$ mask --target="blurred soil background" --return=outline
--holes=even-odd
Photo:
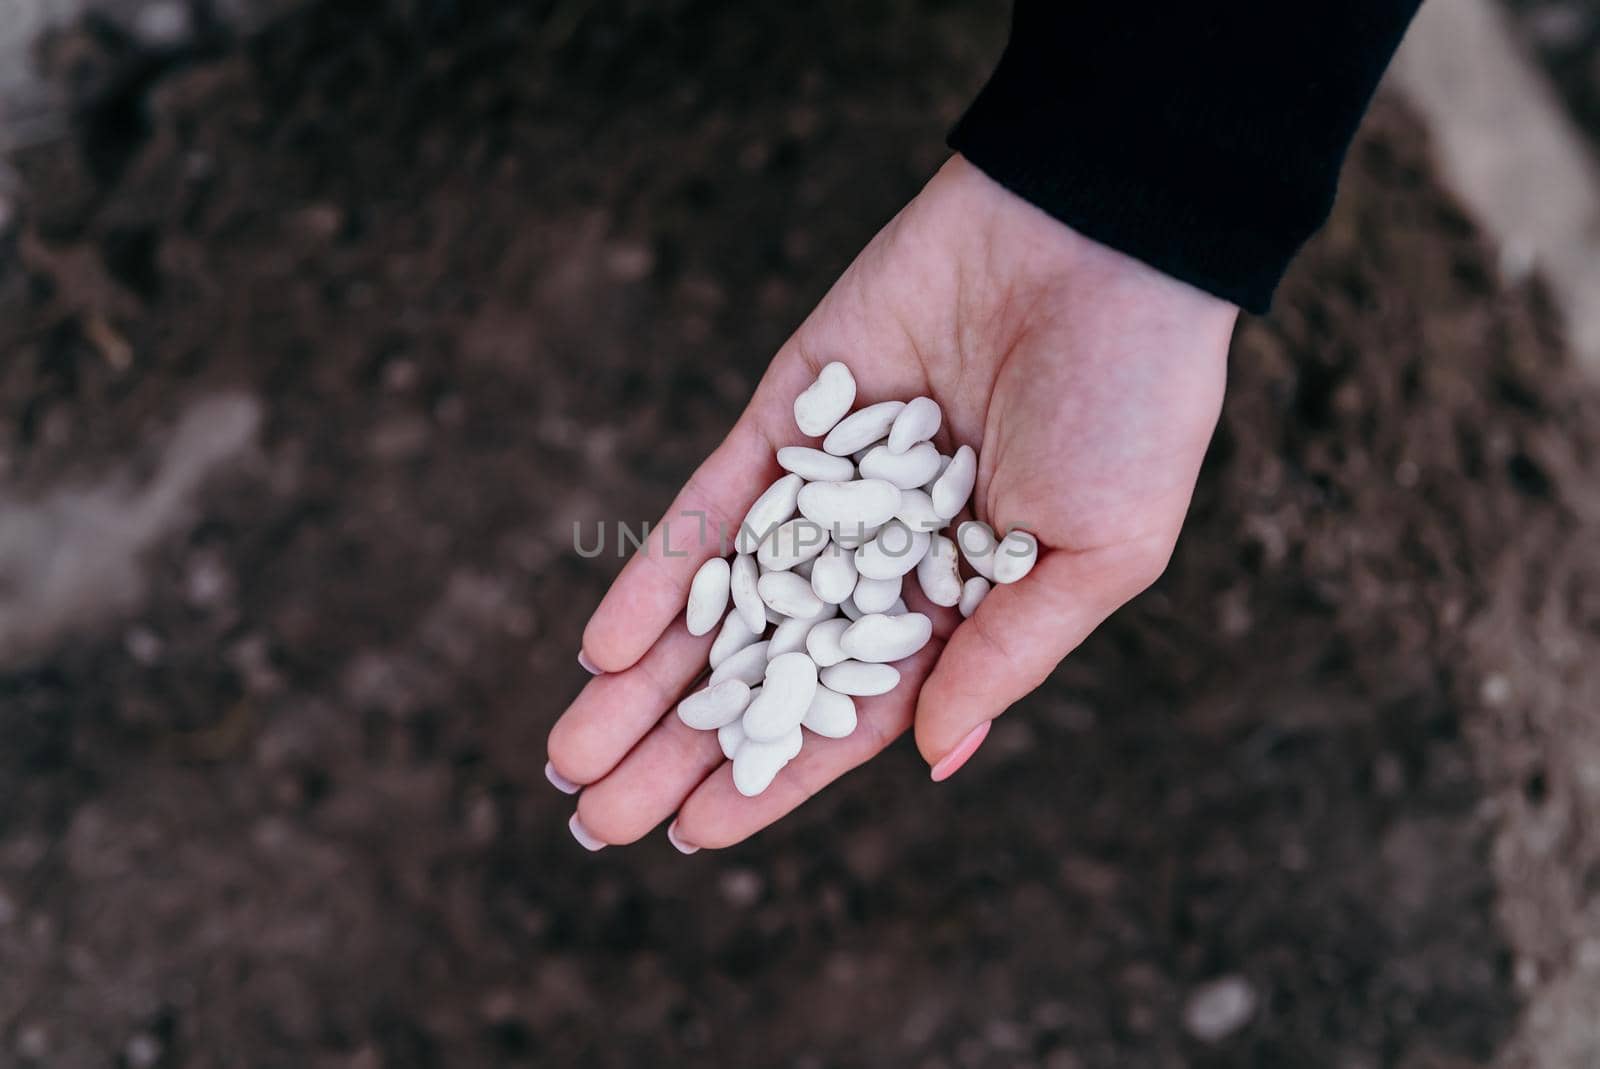
[[[14,146],[0,261],[0,1066],[412,1068],[437,1066],[1396,1067],[1600,1066],[1600,499],[1600,393],[1572,370],[1539,280],[1501,280],[1495,252],[1441,187],[1421,124],[1385,94],[1352,152],[1336,216],[1298,263],[1271,316],[1240,325],[1228,403],[1179,552],[1163,581],[1099,632],[943,786],[903,744],[748,844],[682,858],[661,837],[589,856],[566,833],[571,803],[543,779],[543,734],[585,679],[574,660],[581,626],[621,561],[572,553],[573,524],[652,519],[741,408],[769,355],[856,251],[943,159],[942,135],[999,54],[1007,5],[897,0],[816,5],[316,0],[244,16],[195,6],[176,24],[90,16],[50,30],[31,53],[65,121]]]

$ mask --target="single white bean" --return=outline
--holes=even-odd
[[[975,483],[977,467],[976,454],[970,446],[963,445],[956,452],[945,470],[935,481],[930,492],[935,512],[942,518],[948,521],[958,514],[971,497]]]
[[[929,550],[917,566],[916,572],[918,584],[926,597],[934,604],[947,607],[956,605],[960,599],[962,591],[956,544],[943,534],[933,534],[931,540]]]
[[[761,692],[744,711],[742,724],[747,738],[759,741],[771,741],[782,737],[801,723],[818,687],[818,671],[814,662],[804,652],[792,652],[779,656],[767,664]]]
[[[990,581],[980,575],[969,578],[963,585],[958,605],[962,618],[969,618],[977,609],[991,589]]]
[[[828,545],[828,534],[822,526],[804,517],[796,517],[779,525],[761,542],[756,555],[758,563],[767,571],[784,571],[803,564],[817,556]]]
[[[991,527],[981,521],[971,520],[959,525],[956,532],[956,542],[967,562],[979,575],[992,582],[994,578],[995,551],[999,543]]]
[[[839,693],[854,696],[874,696],[890,692],[899,683],[900,673],[892,665],[846,660],[822,670],[820,674],[820,683],[829,689]]]
[[[798,492],[796,504],[803,516],[830,533],[879,526],[889,521],[900,506],[900,489],[891,482],[875,479],[862,479],[843,482],[817,482],[808,484]]]
[[[731,595],[733,603],[748,629],[758,635],[764,630],[766,621],[764,604],[760,598],[757,588],[759,572],[755,557],[749,554],[740,554],[735,557],[731,566]]]
[[[904,453],[917,444],[931,439],[938,431],[942,423],[942,413],[938,404],[930,398],[923,396],[911,400],[897,417],[890,430],[887,441],[887,449],[893,453]]]
[[[902,576],[915,568],[927,551],[930,544],[930,536],[927,532],[913,531],[903,523],[891,521],[869,542],[856,550],[856,567],[861,576],[874,579],[888,579]]]
[[[767,642],[761,641],[746,647],[731,655],[713,670],[708,682],[712,688],[729,679],[740,679],[748,686],[755,687],[763,681],[767,661]]]
[[[765,790],[790,759],[792,740],[782,739],[769,742],[763,742],[747,738],[739,747],[733,759],[733,780],[737,790],[746,797],[756,797]],[[801,731],[797,725],[795,732]]]
[[[799,446],[787,446],[779,449],[776,454],[778,462],[785,470],[799,475],[808,482],[843,482],[852,480],[856,474],[854,464],[847,458],[834,456],[814,448]]]
[[[856,385],[853,375],[845,364],[835,361],[822,368],[817,377],[794,401],[793,410],[796,423],[802,433],[810,437],[820,437],[826,434],[848,413],[856,395]]]
[[[903,490],[918,488],[937,477],[941,456],[930,442],[920,442],[901,453],[892,452],[887,445],[878,446],[870,450],[858,465],[863,479],[883,479]]]
[[[814,593],[808,580],[788,572],[769,572],[758,580],[758,591],[763,601],[774,611],[786,617],[816,618],[822,611],[825,605]]]
[[[762,540],[776,527],[794,515],[798,495],[805,481],[798,475],[791,473],[778,479],[759,496],[748,511],[734,540],[739,553],[754,553]]]
[[[810,577],[813,591],[824,603],[836,605],[851,596],[857,581],[857,573],[854,561],[854,553],[836,544],[829,544],[815,560]]]
[[[846,737],[853,733],[857,725],[857,714],[853,700],[848,696],[819,685],[811,704],[802,721],[802,726],[820,736],[837,739]]]
[[[781,655],[804,650],[807,636],[812,628],[817,626],[818,621],[802,618],[788,618],[776,626],[773,634],[769,640],[767,654],[769,662]]]
[[[911,612],[896,617],[882,614],[868,614],[850,625],[840,638],[840,646],[850,658],[867,663],[887,663],[901,660],[914,654],[927,644],[932,634],[932,622],[925,614]]]
[[[838,643],[843,633],[852,623],[850,619],[836,618],[815,624],[807,635],[805,644],[807,653],[820,668],[826,668],[848,658]]]
[[[1009,584],[1019,581],[1033,569],[1038,557],[1038,541],[1031,533],[1021,530],[1011,530],[1001,541],[993,557],[993,581],[998,584]]]
[[[745,737],[741,721],[735,720],[718,728],[718,742],[726,758],[730,760],[734,759],[740,745],[745,741]],[[756,687],[752,694],[761,689]]]
[[[948,522],[935,513],[930,495],[922,489],[901,490],[900,506],[894,516],[913,531],[933,532],[943,529]]]
[[[708,663],[713,670],[729,657],[760,639],[760,632],[752,631],[740,611],[736,608],[727,614],[722,627],[712,645],[709,654]]]
[[[864,614],[885,612],[901,595],[904,578],[897,576],[890,579],[873,579],[865,577],[858,578],[852,597],[855,606]]]
[[[693,577],[687,602],[686,619],[689,632],[696,636],[706,635],[720,623],[726,610],[730,591],[730,566],[724,558],[712,558],[701,565]]]
[[[677,706],[677,713],[681,721],[688,726],[700,730],[713,730],[742,717],[751,701],[751,686],[739,679],[729,679],[684,698]]]
[[[887,435],[896,418],[905,407],[904,401],[884,401],[863,408],[847,416],[828,432],[823,444],[823,449],[830,454],[837,456],[847,456]]]

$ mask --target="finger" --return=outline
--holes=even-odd
[[[800,754],[781,770],[766,790],[753,798],[740,794],[733,784],[731,763],[725,763],[702,782],[682,804],[677,820],[675,836],[688,846],[720,848],[735,844],[791,812],[834,780],[881,752],[910,725],[917,690],[939,653],[939,640],[934,640],[916,655],[895,665],[902,673],[900,684],[886,695],[855,699],[858,713],[857,729],[844,739],[826,739],[806,731]]]
[[[783,473],[775,461],[776,445],[799,439],[792,420],[792,398],[805,388],[814,372],[793,348],[773,362],[744,413],[718,448],[702,463],[611,586],[585,628],[581,652],[603,672],[621,672],[641,658],[676,615],[683,611],[693,575],[706,560],[729,552],[739,524],[758,495]]]
[[[612,772],[583,791],[577,805],[578,820],[591,835],[606,844],[619,845],[634,842],[671,816],[705,777],[725,761],[716,732],[689,728],[672,712],[668,712],[640,743],[633,748]]]
[[[1171,544],[1135,543],[1083,552],[1045,551],[1031,573],[1015,584],[995,585],[974,614],[956,629],[920,695],[915,715],[916,745],[939,781],[952,773],[977,749],[993,719],[1044,681],[1059,662],[1114,610],[1147,586],[1163,568]]]
[[[632,668],[592,678],[553,727],[547,744],[550,763],[561,777],[577,785],[591,784],[609,773],[662,717],[664,712],[673,708],[704,668],[713,636],[691,637],[681,616]]]

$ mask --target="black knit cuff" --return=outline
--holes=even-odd
[[[1010,42],[994,75],[949,137],[949,144],[995,180],[1081,233],[1255,313],[1267,310],[1276,285],[1299,247],[1326,220],[1350,138],[1416,5],[1408,0],[1310,0],[1208,4],[1149,1],[1113,5],[1020,0]]]

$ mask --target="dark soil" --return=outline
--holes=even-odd
[[[1569,804],[1574,788],[1546,758],[1560,744],[1520,674],[1558,639],[1580,672],[1600,642],[1595,399],[1572,381],[1537,293],[1500,291],[1491,255],[1434,184],[1419,129],[1382,100],[1352,156],[1336,218],[1301,259],[1270,317],[1240,327],[1230,401],[1172,570],[1001,724],[967,770],[940,787],[904,744],[747,845],[681,858],[663,839],[589,856],[566,833],[571,802],[544,782],[543,734],[585,679],[574,660],[582,624],[619,564],[570,552],[573,522],[654,516],[743,405],[767,357],[860,246],[942,159],[941,134],[997,54],[1003,11],[936,2],[807,5],[316,3],[245,44],[178,58],[139,78],[87,78],[78,137],[17,159],[28,192],[20,231],[0,257],[0,449],[11,483],[32,492],[138,461],[192,400],[228,387],[261,399],[262,456],[214,483],[200,523],[153,554],[150,604],[0,681],[0,1063],[60,1066],[1075,1066],[1457,1067],[1487,1064],[1516,1028],[1522,962],[1559,969],[1568,947],[1513,945],[1491,846],[1507,829],[1503,798],[1536,812]],[[1194,1038],[1183,1013],[1199,985],[1227,976],[1258,1001],[1249,1021],[1216,1044]],[[59,41],[51,54],[116,68],[127,59],[94,38]]]

